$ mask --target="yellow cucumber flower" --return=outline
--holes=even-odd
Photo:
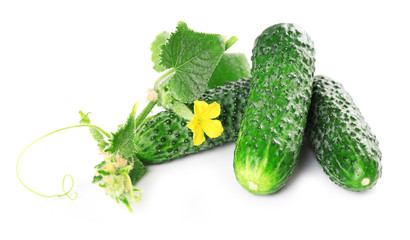
[[[220,136],[224,130],[220,121],[211,119],[216,118],[220,115],[220,109],[221,111],[220,105],[216,102],[209,104],[203,101],[196,100],[194,103],[194,116],[187,126],[193,133],[193,141],[195,146],[201,145],[205,140],[204,132],[211,138],[216,138]]]

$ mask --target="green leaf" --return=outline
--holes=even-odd
[[[107,163],[105,160],[95,166],[94,168],[99,169],[100,169],[104,168]]]
[[[129,176],[133,185],[134,185],[143,177],[146,172],[146,168],[140,160],[135,157],[134,157],[132,161],[133,161],[133,167],[128,173]]]
[[[226,82],[231,81],[235,81],[241,78],[248,78],[251,76],[250,71],[250,66],[248,60],[244,54],[240,53],[224,53],[222,57],[214,71],[211,78],[208,83],[208,88],[211,89],[221,85]]]
[[[166,42],[170,35],[171,34],[165,31],[155,37],[157,38],[152,42],[151,47],[152,57],[152,61],[154,64],[153,68],[158,72],[162,72],[167,69],[166,68],[160,65],[160,59],[161,48]]]
[[[110,175],[110,172],[109,172],[102,170],[98,170],[97,173],[104,176]]]
[[[99,176],[94,176],[92,182],[92,183],[96,183],[101,181],[103,178],[103,176],[101,175],[97,175]]]
[[[120,127],[118,131],[112,134],[112,138],[110,140],[110,145],[105,151],[113,154],[120,154],[123,158],[127,159],[133,155],[136,151],[136,146],[134,138],[135,138],[135,119],[137,104],[135,104],[131,113],[127,120],[126,124]]]
[[[90,114],[90,112],[89,112],[86,114],[82,111],[80,109],[79,113],[81,118],[80,123],[81,124],[90,124],[90,117],[89,119],[88,114]]]
[[[162,50],[160,55],[161,59],[161,65],[173,71],[167,83],[162,86],[169,89],[175,99],[184,103],[190,103],[200,97],[208,89],[208,82],[226,47],[226,43],[223,36],[216,34],[208,34],[196,32],[188,28],[185,22],[179,22],[176,33],[172,33],[166,44],[162,46]]]
[[[109,144],[105,141],[104,136],[98,129],[91,127],[89,127],[90,132],[93,138],[97,141],[99,149],[102,151],[106,148]],[[81,118],[80,123],[81,124],[90,124],[90,119],[88,115],[90,112],[86,114],[80,110],[79,113]]]
[[[130,205],[128,200],[127,197],[126,197],[122,195],[117,199],[116,199],[118,203],[118,199],[125,205],[130,212],[132,212],[132,210],[131,205]]]

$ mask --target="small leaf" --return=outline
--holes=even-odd
[[[104,168],[107,163],[105,160],[95,166],[94,168],[99,169],[100,169]]]
[[[106,171],[102,170],[98,170],[97,173],[101,175],[106,176],[110,175],[110,173]]]
[[[110,145],[105,151],[113,154],[120,154],[123,158],[127,159],[133,155],[136,151],[136,146],[134,138],[135,138],[135,116],[137,108],[137,104],[135,104],[131,113],[127,120],[126,124],[120,128],[117,132],[112,134],[112,138],[110,140]]]
[[[102,151],[106,148],[109,144],[105,141],[104,136],[98,129],[91,127],[89,127],[90,132],[93,138],[97,141],[99,149]],[[90,124],[90,119],[88,115],[89,113],[86,114],[80,110],[79,113],[81,117],[80,124]]]
[[[235,81],[241,78],[248,78],[251,76],[250,71],[250,66],[247,58],[244,54],[240,53],[224,53],[222,57],[214,71],[211,78],[208,83],[208,88],[211,89],[221,85],[226,82],[231,81]]]
[[[146,172],[146,168],[140,160],[135,157],[133,159],[133,167],[128,173],[128,174],[130,177],[132,184],[133,185],[134,185],[143,177]]]
[[[128,201],[126,197],[122,195],[120,197],[119,195],[119,200],[125,205],[130,212],[132,212],[132,210],[131,206]],[[118,203],[118,200],[117,201]]]
[[[80,109],[79,113],[81,118],[80,123],[81,124],[90,124],[90,117],[89,119],[88,114],[90,114],[90,112],[89,112],[86,114],[82,111]]]
[[[98,176],[94,176],[92,182],[92,183],[96,183],[101,181],[103,178],[103,176],[99,175]]]
[[[153,68],[158,72],[162,72],[167,69],[166,68],[160,65],[160,60],[161,48],[166,42],[170,35],[171,34],[165,31],[155,37],[157,38],[152,42],[151,47],[152,57],[152,61],[154,64]]]

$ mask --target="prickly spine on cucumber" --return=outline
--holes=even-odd
[[[369,125],[366,121],[350,95],[341,84],[325,76],[316,76],[314,80],[311,106],[309,112],[306,135],[314,150],[318,161],[324,169],[324,171],[334,183],[348,190],[357,191],[362,191],[370,188],[375,185],[381,174],[381,153],[378,142]]]
[[[193,146],[192,133],[186,126],[188,122],[169,110],[165,110],[146,120],[137,130],[135,140],[137,147],[137,151],[136,155],[144,164],[156,164],[161,163],[190,154],[209,149],[222,144],[236,140],[250,87],[250,83],[248,79],[240,79],[234,82],[228,82],[213,89],[207,90],[200,100],[210,103],[217,102],[221,105],[221,113],[218,119],[223,123],[224,131],[220,137],[213,139],[207,138],[205,142],[198,146]],[[188,106],[192,109],[193,105]]]
[[[234,169],[237,180],[245,189],[252,193],[261,195],[274,193],[284,186],[293,170],[299,155],[311,97],[312,85],[315,67],[315,54],[313,43],[308,35],[300,28],[292,24],[277,24],[266,29],[256,40],[253,50],[251,76],[251,88],[237,141],[234,156]]]

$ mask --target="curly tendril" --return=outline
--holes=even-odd
[[[71,200],[75,200],[78,196],[78,193],[76,192],[71,196],[69,195],[71,192],[74,186],[74,180],[72,176],[68,174],[63,177],[62,184],[62,188],[63,192],[62,194],[48,195],[41,194],[28,187],[26,184],[24,184],[19,175],[18,167],[19,167],[20,160],[23,154],[33,145],[39,141],[55,133],[65,130],[78,127],[91,127],[95,128],[109,138],[111,137],[111,135],[99,127],[91,124],[83,124],[79,125],[75,125],[59,129],[49,133],[37,139],[28,145],[21,153],[17,160],[16,169],[16,174],[19,181],[26,189],[42,197],[50,198],[55,197],[63,197],[65,196]],[[65,188],[65,181],[68,176],[71,180],[71,184],[70,189],[66,191]]]

